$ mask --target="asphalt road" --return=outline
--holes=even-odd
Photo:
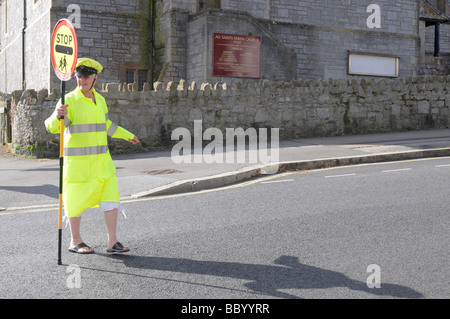
[[[70,236],[68,228],[63,231],[63,265],[57,266],[57,211],[53,208],[23,208],[0,215],[0,241],[2,245],[0,298],[175,298],[192,299],[351,298],[450,298],[449,246],[450,242],[449,195],[450,157],[410,161],[354,166],[269,176],[222,188],[187,194],[137,199],[125,201],[127,219],[119,218],[119,239],[133,250],[129,255],[106,255],[106,232],[101,211],[89,210],[83,218],[82,231],[84,241],[97,251],[92,255],[78,255],[67,252]],[[380,288],[368,288],[368,283],[380,283]]]

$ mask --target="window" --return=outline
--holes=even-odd
[[[426,2],[441,13],[448,16],[449,14],[450,16],[450,1],[448,0],[427,0]]]
[[[126,83],[137,83],[138,85],[138,90],[142,90],[144,84],[147,80],[147,76],[148,70],[137,70],[127,69],[126,72]]]
[[[442,13],[445,14],[446,12],[446,0],[428,0],[429,3]]]
[[[126,73],[126,83],[133,83],[135,82],[134,78],[134,75],[135,71],[133,70],[127,70]]]
[[[147,75],[148,71],[146,70],[139,70],[138,73],[138,82],[139,90],[143,90],[143,86],[146,81],[147,83]]]
[[[220,0],[199,0],[198,5],[199,11],[201,11],[208,8],[219,8],[221,7]]]

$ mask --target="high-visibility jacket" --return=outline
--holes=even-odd
[[[80,89],[76,89],[65,96],[65,104],[68,104],[68,113],[64,118],[64,136],[63,197],[66,214],[69,218],[77,216],[89,208],[98,207],[101,202],[119,202],[119,194],[115,168],[108,147],[107,136],[128,140],[133,139],[134,135],[109,120],[107,105],[104,98],[93,89],[95,104],[90,98],[86,98]],[[56,134],[60,133],[60,122],[55,111],[45,122],[46,129],[51,133]],[[61,104],[60,100],[57,106]]]

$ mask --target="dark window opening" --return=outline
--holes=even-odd
[[[127,71],[126,69],[126,83],[128,84],[133,83],[137,83],[138,87],[138,90],[143,90],[144,83],[147,82],[147,78],[148,70],[132,70],[128,69]]]
[[[201,11],[210,8],[216,8],[220,9],[221,5],[220,4],[220,0],[199,0],[198,5],[199,3],[199,11]]]

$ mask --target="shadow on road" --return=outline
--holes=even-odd
[[[59,188],[53,185],[45,184],[47,185],[35,186],[0,186],[0,190],[10,191],[11,192],[18,193],[22,193],[36,195],[45,195],[49,197],[58,199],[59,189]]]
[[[258,293],[280,298],[300,298],[294,295],[280,291],[286,289],[320,289],[342,287],[375,295],[400,298],[424,298],[422,294],[410,288],[404,286],[381,282],[381,288],[369,288],[365,282],[354,280],[338,272],[307,265],[299,263],[297,256],[282,256],[274,261],[275,265],[246,264],[234,262],[202,261],[180,258],[156,257],[125,255],[127,256],[110,255],[110,258],[121,259],[127,267],[154,270],[223,277],[238,279],[249,280],[244,286]]]

